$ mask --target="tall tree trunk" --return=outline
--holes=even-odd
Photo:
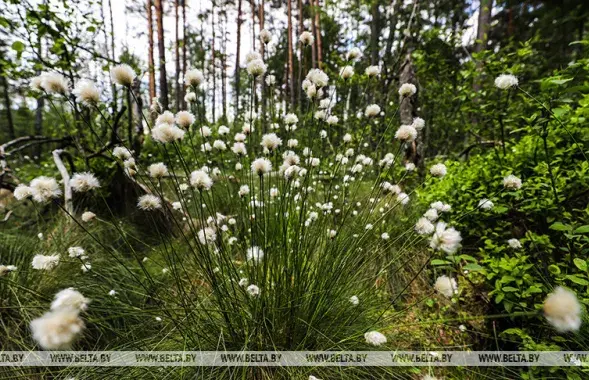
[[[110,57],[114,62],[115,58],[115,46],[114,27],[114,23],[112,7],[111,0],[108,0],[109,12],[111,32],[110,50],[111,52]],[[117,89],[115,85],[111,79],[111,84],[113,96],[113,105],[115,113],[117,108]],[[107,48],[107,57],[108,55],[108,46]]]
[[[261,79],[261,118],[263,129],[263,133],[267,133],[266,117],[266,113],[267,109],[266,104],[267,99],[266,88],[266,83],[263,77]],[[263,30],[265,27],[265,4],[264,0],[261,0],[259,7],[259,31]],[[260,52],[264,60],[266,60],[265,53],[265,44],[260,41]]]
[[[315,36],[317,52],[317,67],[321,68],[322,64],[322,49],[321,26],[320,22],[321,16],[321,10],[319,0],[315,0],[315,18],[316,34]]]
[[[300,86],[302,82],[303,65],[304,57],[304,48],[303,43],[298,42],[299,48],[299,56],[298,69],[297,80],[296,84],[297,84],[296,88],[298,92],[298,104],[300,108],[302,101],[302,96],[303,92]],[[298,37],[302,34],[304,30],[303,19],[303,5],[302,0],[298,0],[298,9],[299,13],[298,18],[299,16],[298,25]]]
[[[312,45],[311,46],[311,68],[316,68],[317,52],[316,46],[317,42],[316,34],[317,36],[317,30],[315,20],[315,11],[316,13],[314,0],[311,0],[310,6],[311,12],[311,30],[312,34],[314,37],[314,41]]]
[[[480,3],[477,31],[477,42],[474,49],[477,53],[482,51],[486,49],[488,39],[488,35],[490,28],[491,17],[491,13],[493,5],[493,0],[481,0]],[[475,79],[474,83],[473,88],[475,92],[480,90],[481,86],[480,81]],[[482,60],[479,59],[476,64],[476,68],[479,73],[482,69],[484,64]]]
[[[215,114],[216,108],[216,59],[215,42],[216,38],[215,27],[215,1],[213,1],[212,4],[211,18],[212,36],[212,49],[211,68],[212,80],[213,84],[212,91],[212,118],[213,124],[216,120]]]
[[[250,0],[250,3],[252,15],[252,26],[251,30],[252,42],[252,51],[256,51],[256,36],[255,32],[256,16],[256,9],[255,0]]]
[[[159,71],[160,97],[160,101],[163,107],[166,111],[169,107],[168,98],[168,89],[166,69],[165,50],[165,46],[163,22],[163,0],[155,0],[156,17],[158,40]]]
[[[222,33],[221,46],[221,75],[222,97],[222,117],[224,123],[227,119],[227,75],[226,71],[227,51],[226,47],[227,43],[227,34],[226,30],[227,20],[227,14],[225,11],[225,2],[222,6],[223,11],[221,12],[222,18],[222,25],[221,29]]]
[[[143,125],[143,118],[142,114],[143,110],[143,99],[141,95],[141,80],[135,80],[132,86],[132,90],[135,94],[136,102],[133,102],[134,107],[133,112],[135,119],[135,126],[133,136],[132,148],[134,152],[134,154],[138,157],[140,154],[143,143],[144,136]]]
[[[380,21],[379,2],[375,0],[373,2],[371,11],[372,15],[371,28],[370,45],[371,61],[371,65],[377,65],[379,56],[379,47],[380,25]]]
[[[392,48],[396,32],[396,28],[398,16],[398,7],[401,2],[398,0],[394,0],[390,6],[392,11],[389,20],[389,34],[387,38],[386,46],[385,46],[383,70],[385,81],[385,88],[388,88],[388,84],[390,84],[391,80],[389,77],[389,73],[391,69],[390,64],[392,61]]]
[[[418,92],[416,94],[410,97],[406,97],[400,96],[400,121],[402,125],[411,125],[416,114],[417,106],[417,100]],[[400,69],[399,79],[401,84],[407,83],[411,83],[417,86],[414,68],[411,57],[411,51],[409,51],[406,56],[404,61]],[[418,145],[421,145],[421,136],[418,135],[418,137],[414,142],[406,144],[405,154],[407,162],[413,162],[417,166],[421,161],[421,157],[419,153]]]
[[[146,0],[147,19],[148,27],[148,66],[149,88],[149,104],[151,105],[154,97],[156,97],[155,71],[154,52],[153,25],[152,0]]]
[[[293,40],[292,35],[293,31],[292,18],[292,0],[287,0],[287,13],[288,23],[287,27],[288,33],[287,39],[288,41],[288,77],[287,81],[289,85],[290,91],[290,101],[291,107],[295,105],[294,75],[293,60]]]
[[[13,119],[12,114],[11,106],[11,102],[9,94],[8,83],[4,73],[0,73],[0,83],[3,87],[3,91],[4,105],[6,110],[6,114],[8,129],[8,135],[11,140],[16,138],[16,136]]]
[[[238,0],[237,28],[236,49],[236,57],[235,76],[234,74],[235,82],[234,84],[235,88],[234,90],[235,94],[235,114],[239,116],[239,106],[240,84],[240,59],[241,37],[242,13],[242,0]]]
[[[175,12],[175,85],[174,83],[175,91],[175,107],[176,111],[179,111],[181,106],[180,73],[181,69],[180,62],[180,50],[179,27],[180,20],[179,13],[179,0],[175,0],[174,8]]]
[[[183,19],[182,48],[182,77],[184,78],[186,73],[187,67],[187,31],[186,8],[186,0],[182,0],[182,10],[183,14],[182,19]],[[185,99],[184,101],[185,89],[183,85],[181,87],[181,93],[182,109],[187,109],[187,105]]]

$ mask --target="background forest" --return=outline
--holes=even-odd
[[[0,0],[0,350],[26,350],[71,347],[82,350],[305,350],[372,349],[405,350],[589,350],[585,310],[589,304],[589,55],[589,1],[329,0]],[[560,368],[357,368],[2,368],[2,378],[142,378],[373,379],[587,378],[587,364]],[[79,327],[65,345],[47,344],[54,336],[39,327],[42,314],[60,302],[77,304],[71,326]],[[50,195],[35,194],[40,181]],[[76,295],[58,292],[73,287]]]

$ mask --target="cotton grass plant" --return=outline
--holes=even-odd
[[[423,129],[424,119],[416,118],[411,125],[394,126],[398,107],[366,102],[361,109],[348,111],[365,123],[384,126],[383,134],[372,141],[355,133],[333,100],[335,91],[346,91],[350,79],[361,74],[368,82],[377,80],[380,68],[370,65],[363,74],[354,67],[361,54],[351,49],[339,78],[330,78],[322,69],[311,69],[300,86],[308,99],[303,110],[285,110],[270,92],[261,94],[261,81],[272,86],[266,63],[258,53],[248,55],[247,68],[251,90],[244,109],[228,125],[206,125],[202,91],[203,75],[198,69],[188,70],[185,77],[188,108],[174,114],[155,103],[148,115],[141,115],[146,133],[143,154],[136,155],[129,136],[116,135],[117,144],[105,144],[108,154],[128,180],[139,188],[132,206],[147,223],[152,236],[148,243],[118,224],[99,188],[105,183],[88,169],[72,176],[69,183],[74,192],[97,198],[96,208],[67,210],[61,200],[66,189],[53,178],[40,177],[18,188],[18,199],[40,205],[54,202],[66,217],[62,226],[79,241],[70,241],[50,227],[50,238],[31,261],[0,262],[17,267],[3,270],[3,290],[24,288],[34,296],[34,307],[19,314],[33,332],[23,340],[10,342],[8,346],[22,348],[100,347],[117,349],[278,350],[404,349],[395,340],[394,324],[403,312],[400,301],[410,291],[413,281],[426,270],[435,257],[452,257],[460,250],[461,236],[445,215],[452,205],[436,201],[426,211],[414,209],[415,189],[452,174],[441,161],[429,166],[420,179],[412,162],[404,162],[403,153]],[[109,120],[98,105],[100,96],[91,82],[76,87],[74,103],[68,82],[55,74],[43,74],[34,81],[35,88],[63,103],[76,115],[83,110]],[[543,312],[558,331],[579,330],[581,309],[573,293],[559,287],[547,300]],[[111,69],[112,80],[128,94],[129,108],[140,96],[131,88],[136,75],[131,67],[123,65]],[[450,300],[460,291],[453,272],[429,279],[430,292]],[[55,297],[19,282],[22,276],[33,276],[56,293]],[[271,97],[268,114],[258,115],[254,110],[254,95]],[[398,90],[400,104],[418,91],[414,84],[402,83]],[[520,189],[523,181],[512,175],[504,179],[506,191]],[[64,266],[78,268],[73,282],[65,276]],[[518,84],[498,77],[497,86],[504,89]],[[413,253],[422,252],[422,264],[415,267]],[[299,41],[307,46],[312,35],[303,33]],[[493,207],[484,202],[478,208]]]

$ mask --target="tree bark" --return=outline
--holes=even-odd
[[[221,79],[222,95],[222,117],[224,123],[227,119],[227,79],[226,66],[227,48],[226,50],[227,40],[226,26],[227,24],[227,14],[225,11],[225,3],[223,3],[221,15],[224,16],[219,20],[223,22],[222,23],[221,32],[222,30],[221,49]]]
[[[154,97],[156,97],[155,71],[154,52],[153,25],[152,0],[146,0],[146,4],[148,32],[148,66],[149,88],[149,104],[151,105]]]
[[[236,59],[235,74],[234,76],[235,80],[234,84],[235,100],[235,114],[239,116],[239,107],[240,85],[240,59],[241,37],[242,13],[242,0],[238,0],[237,21],[237,26],[236,49]]]
[[[292,35],[293,31],[292,18],[292,0],[287,0],[287,13],[288,23],[287,27],[288,33],[288,77],[287,81],[289,85],[290,90],[290,94],[291,106],[295,105],[294,77],[293,58],[293,42]]]
[[[6,78],[3,73],[0,73],[0,79],[3,89],[4,105],[6,109],[7,121],[9,138],[12,139],[16,138],[16,136],[13,119],[12,115],[10,95],[9,96],[8,82]]]
[[[212,118],[213,124],[216,120],[216,89],[217,91],[216,84],[216,59],[215,42],[216,38],[215,27],[215,1],[212,1],[211,21],[212,33],[212,51],[211,64],[212,84],[213,82],[212,91],[212,108],[211,106],[212,114]]]
[[[491,17],[491,13],[493,5],[493,0],[481,0],[480,3],[477,31],[477,42],[475,46],[475,52],[479,53],[486,49],[488,39],[488,35],[490,28]],[[480,72],[482,70],[484,63],[483,61],[479,59],[476,64],[476,70]],[[473,88],[475,92],[480,90],[481,85],[479,81],[475,79],[474,83]]]
[[[110,43],[111,57],[110,57],[114,62],[115,58],[115,48],[114,25],[114,21],[113,16],[112,5],[111,0],[108,0],[109,12],[110,23],[111,31],[111,39]],[[111,79],[111,84],[113,96],[113,105],[115,112],[117,108],[117,99],[118,95],[116,86]],[[108,49],[107,47],[107,58],[108,56]]]
[[[174,85],[175,89],[175,106],[176,112],[180,110],[181,103],[180,74],[181,69],[180,62],[180,52],[179,25],[180,21],[179,16],[179,0],[175,0],[174,8],[175,12],[175,75],[175,81]]]
[[[377,65],[379,56],[379,47],[380,25],[380,18],[379,5],[378,1],[373,1],[371,12],[372,14],[371,28],[370,45],[371,61],[371,65]]]
[[[263,133],[267,133],[266,117],[266,113],[267,109],[266,104],[267,97],[266,90],[266,83],[263,77],[261,79],[261,118],[263,129]],[[261,32],[265,27],[265,4],[264,0],[261,0],[259,7],[259,28]],[[265,53],[265,44],[260,40],[260,51],[264,61],[266,60]]]
[[[163,0],[154,0],[155,2],[156,17],[158,40],[159,71],[160,97],[160,101],[164,110],[167,110],[169,107],[168,96],[168,89],[166,69],[165,48],[164,32],[163,23]]]
[[[302,102],[303,90],[299,87],[302,82],[303,67],[304,55],[304,48],[303,44],[299,42],[299,60],[298,64],[297,85],[296,89],[298,93],[298,105],[301,106]],[[304,30],[303,19],[303,5],[302,0],[298,0],[297,4],[298,4],[299,17],[298,24],[298,37],[302,34]]]
[[[184,79],[187,68],[187,43],[186,36],[187,32],[186,9],[186,0],[182,0],[183,23],[182,44],[182,74]],[[187,108],[187,104],[184,98],[185,93],[185,89],[183,85],[181,85],[181,94],[182,108],[185,109]]]
[[[321,68],[322,64],[322,49],[321,26],[320,22],[321,16],[321,14],[319,0],[315,0],[315,17],[316,33],[315,37],[316,41],[317,55],[317,67]]]
[[[400,96],[400,121],[402,125],[411,125],[416,116],[417,104],[417,99],[418,93],[417,93],[410,97]],[[422,137],[419,133],[414,142],[406,144],[405,155],[407,161],[412,162],[417,166],[420,164],[423,152],[421,148],[422,142]],[[401,84],[410,83],[417,85],[413,63],[411,57],[411,52],[408,52],[402,65],[399,77]]]

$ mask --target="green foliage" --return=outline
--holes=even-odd
[[[586,62],[580,62],[549,78],[537,81],[539,89],[529,91],[534,97],[519,90],[498,93],[497,104],[501,106],[508,98],[506,107],[500,106],[498,115],[489,115],[493,119],[502,118],[506,126],[505,149],[500,144],[463,162],[454,159],[446,161],[449,175],[439,182],[432,181],[419,193],[425,205],[438,199],[452,204],[456,228],[462,232],[464,249],[476,259],[476,267],[464,260],[456,260],[454,267],[458,271],[466,270],[466,277],[492,301],[488,307],[500,313],[524,312],[541,309],[542,301],[555,285],[562,285],[574,290],[585,304],[589,304],[587,261],[589,237],[587,193],[589,182],[589,162],[586,158],[589,134],[583,124],[589,108],[589,96],[586,92]],[[510,329],[504,332],[508,335],[516,331],[542,344],[542,329],[526,327],[522,321],[512,321],[511,325],[520,326],[518,330]],[[518,191],[503,188],[502,180],[508,173],[522,178],[523,186]],[[494,205],[489,211],[478,203],[484,199],[490,200]],[[521,249],[507,243],[511,239],[517,239],[522,245]],[[491,121],[479,120],[490,126]],[[522,349],[532,345],[522,343]]]

